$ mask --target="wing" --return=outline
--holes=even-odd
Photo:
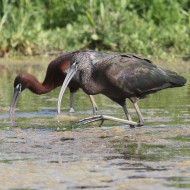
[[[110,84],[114,86],[123,91],[130,96],[131,95],[135,95],[139,97],[143,96],[150,93],[166,88],[170,86],[170,81],[169,83],[168,77],[165,71],[153,64],[148,60],[141,57],[133,56],[131,53],[130,55],[126,54],[122,54],[115,56],[108,61],[107,64],[104,65],[105,75]]]

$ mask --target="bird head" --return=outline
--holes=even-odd
[[[23,74],[20,74],[15,78],[13,88],[14,86],[14,90],[13,97],[11,103],[9,113],[11,117],[14,113],[14,110],[16,106],[18,99],[18,98],[20,94],[24,89],[28,88],[29,84],[28,80],[26,79],[29,77],[26,77],[30,74],[25,73],[21,73]]]
[[[80,74],[86,72],[86,70],[89,70],[92,65],[91,60],[88,54],[83,53],[79,53],[72,57],[70,66],[66,71],[67,74],[63,84],[60,91],[58,99],[57,110],[58,113],[60,113],[61,102],[63,94],[64,94],[65,90],[71,80],[72,80],[73,76],[75,80],[79,81],[80,79]]]

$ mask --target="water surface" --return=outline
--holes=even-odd
[[[8,111],[13,91],[13,82],[16,75],[22,71],[26,71],[32,73],[41,81],[43,81],[49,58],[38,59],[31,58],[22,60],[0,60],[1,75],[0,80],[0,174],[0,189],[190,189],[190,96],[189,82],[185,87],[165,90],[159,92],[139,101],[139,105],[145,120],[145,126],[133,129],[116,122],[105,121],[102,127],[98,127],[99,122],[88,125],[70,127],[79,119],[92,115],[92,108],[88,96],[81,90],[75,94],[75,113],[69,115],[69,91],[67,90],[62,102],[62,114],[58,116],[56,112],[57,99],[60,87],[45,95],[36,95],[27,90],[21,93],[15,115],[15,125],[11,124],[8,117]],[[102,95],[94,96],[99,109],[100,114],[112,115],[121,118],[126,118],[121,107]],[[177,65],[173,63],[161,66],[175,70],[184,76],[189,80],[189,62],[184,62]],[[127,99],[127,103],[130,112],[134,120],[137,119],[132,105]]]

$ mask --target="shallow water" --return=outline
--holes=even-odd
[[[189,81],[185,87],[165,90],[152,95],[138,102],[145,120],[145,126],[133,129],[115,122],[105,121],[102,127],[99,127],[99,122],[88,125],[71,127],[76,121],[85,117],[92,115],[92,109],[88,96],[81,91],[77,92],[75,96],[75,113],[69,115],[69,93],[67,91],[63,99],[62,106],[62,114],[58,116],[56,112],[56,107],[59,88],[45,95],[36,95],[27,90],[21,93],[15,115],[15,125],[10,123],[7,112],[11,101],[13,89],[13,82],[16,74],[24,70],[34,74],[41,82],[44,78],[46,67],[49,59],[6,60],[2,59],[0,63],[1,72],[0,85],[0,179],[0,189],[132,189],[190,189],[190,90]],[[101,95],[94,96],[99,109],[100,114],[112,115],[121,118],[125,118],[124,114],[121,108],[110,100]],[[178,65],[165,65],[165,67],[175,70],[189,79],[190,63],[186,62]],[[127,101],[128,106],[134,120],[136,119],[133,107],[129,101]]]

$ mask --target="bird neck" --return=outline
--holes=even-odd
[[[86,93],[90,95],[94,95],[99,93],[99,89],[101,89],[99,85],[93,75],[93,66],[92,66],[90,67],[89,67],[85,69],[82,70],[80,74],[80,82],[81,86],[85,93]]]
[[[33,79],[29,86],[29,88],[28,86],[29,90],[36,94],[44,94],[50,92],[54,87],[52,85],[48,85],[43,83],[40,83],[36,78],[34,81]]]

